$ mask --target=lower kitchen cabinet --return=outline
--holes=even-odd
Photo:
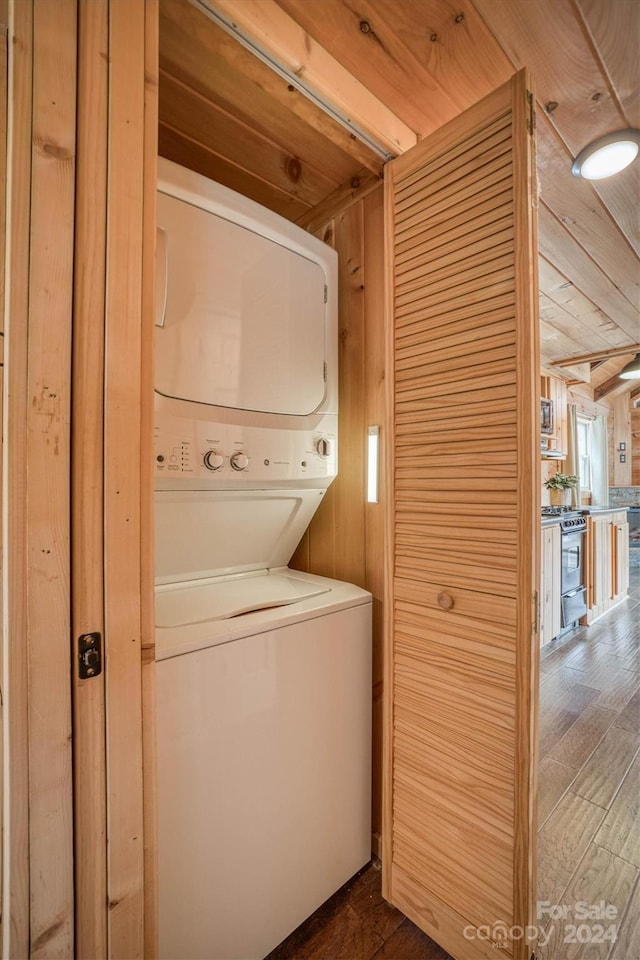
[[[629,582],[629,525],[626,512],[616,515],[612,518],[612,596],[613,603],[620,601],[628,594]]]
[[[602,515],[591,515],[588,519],[586,542],[587,574],[587,600],[588,610],[585,622],[590,623],[626,597],[628,592],[629,580],[628,566],[629,562],[628,548],[629,530],[626,511],[613,511]]]
[[[554,639],[560,631],[561,627],[561,532],[559,523],[542,528],[541,549],[541,585],[540,608],[540,643],[544,644]]]

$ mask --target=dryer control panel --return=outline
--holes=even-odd
[[[184,481],[197,481],[197,486],[212,489],[227,489],[242,486],[274,486],[291,481],[304,485],[327,487],[337,472],[337,415],[330,414],[322,417],[314,430],[268,429],[163,416],[155,428],[154,473],[157,487],[163,489],[186,485]]]

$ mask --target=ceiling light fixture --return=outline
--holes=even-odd
[[[640,379],[640,353],[638,353],[633,360],[626,364],[619,373],[618,376],[623,379]]]
[[[627,128],[598,138],[582,150],[575,159],[572,168],[572,172],[574,176],[590,180],[599,180],[610,176],[619,172],[628,166],[637,157],[640,146],[640,129]]]

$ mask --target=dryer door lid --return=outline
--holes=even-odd
[[[325,271],[318,262],[260,233],[258,224],[255,230],[161,192],[158,196],[158,277],[162,278],[156,323],[155,389],[170,398],[236,409],[306,417],[318,409],[325,399],[326,332]]]

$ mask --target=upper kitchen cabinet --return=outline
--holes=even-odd
[[[541,453],[543,458],[550,457],[557,459],[565,459],[568,453],[567,406],[567,386],[565,381],[553,376],[541,376]]]

